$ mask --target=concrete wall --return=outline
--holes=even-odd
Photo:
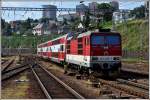
[[[3,56],[8,55],[19,55],[20,54],[25,55],[36,54],[36,49],[24,48],[19,49],[21,48],[10,48],[12,49],[8,48],[2,48],[1,50],[1,54],[2,56],[5,55]]]

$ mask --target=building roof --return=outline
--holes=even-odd
[[[43,23],[39,23],[38,25],[33,28],[34,29],[42,28],[44,24]]]
[[[68,14],[64,14],[57,16],[59,17],[72,16],[77,16],[77,14],[75,13],[72,13]]]

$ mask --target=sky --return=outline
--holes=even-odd
[[[49,4],[58,6],[56,7],[58,8],[75,8],[76,6],[76,5],[80,4],[80,1],[82,0],[25,0],[27,1],[23,0],[3,0],[1,5],[3,6],[1,7],[32,7],[41,8],[43,4],[44,5],[48,5]],[[24,20],[28,18],[29,17],[34,19],[38,19],[42,17],[42,12],[32,11],[26,11],[28,12],[24,11],[3,11],[1,12],[2,14],[2,19],[3,17],[6,21],[19,20]],[[116,0],[119,1],[119,9],[129,9],[131,10],[142,5],[144,5],[144,0]],[[108,3],[112,0],[83,0],[85,1],[84,4],[87,5],[89,5],[87,4],[93,1],[100,3]],[[68,12],[57,12],[57,15],[63,14]],[[69,12],[72,13],[74,12]]]

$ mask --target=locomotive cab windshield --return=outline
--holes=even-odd
[[[120,43],[120,37],[118,35],[114,36],[116,35],[112,35],[108,36],[110,35],[106,36],[108,35],[105,36],[101,35],[103,36],[99,35],[94,35],[91,37],[91,41],[92,45],[105,45],[103,44],[107,45],[105,44],[110,45],[119,45]]]

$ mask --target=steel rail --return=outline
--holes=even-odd
[[[9,61],[7,60],[1,60],[1,65],[2,65],[7,62]]]
[[[14,59],[7,61],[8,62],[3,68],[2,66],[1,72],[3,73],[14,61]]]
[[[2,72],[2,75],[8,73],[12,71],[23,67],[29,64],[24,64],[16,67],[13,67],[13,68]]]
[[[1,80],[3,81],[10,78],[15,75],[19,74],[19,73],[24,71],[25,70],[29,68],[30,67],[19,67],[21,68],[17,68],[11,71],[10,72],[3,75],[2,74],[2,79]]]
[[[40,79],[36,73],[33,69],[31,65],[30,67],[31,69],[39,84],[42,90],[47,98],[48,99],[52,99],[48,92],[42,83]]]
[[[124,68],[120,70],[122,71],[120,72],[124,73],[128,73],[135,74],[141,76],[148,77],[149,75],[149,73],[148,72],[144,72],[140,71],[127,69]]]
[[[131,89],[132,88],[122,86],[113,82],[110,82],[106,80],[100,79],[99,80],[100,82],[104,84],[108,85],[121,90],[136,96],[141,97],[146,99],[150,97],[149,96],[148,92],[141,91],[133,90],[133,88]]]
[[[130,81],[122,79],[117,79],[118,82],[123,83],[134,86],[140,88],[147,90],[149,90],[149,86],[144,85],[140,84]]]
[[[38,63],[39,67],[41,67],[47,74],[58,82],[64,87],[77,98],[80,99],[86,99],[78,93],[70,87],[63,82],[51,73],[45,69],[42,65]]]

